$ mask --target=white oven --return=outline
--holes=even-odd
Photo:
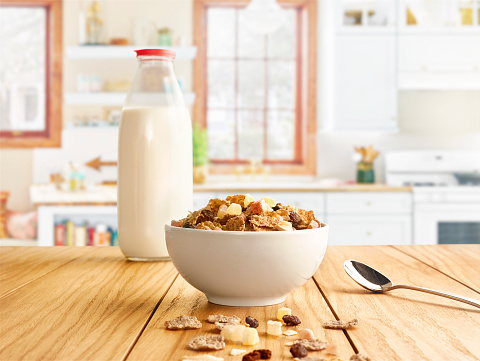
[[[480,244],[480,152],[448,151],[400,151],[387,153],[385,159],[387,184],[396,186],[405,185],[412,187],[413,195],[412,223],[414,244]]]

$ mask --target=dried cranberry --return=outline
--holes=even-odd
[[[250,316],[247,316],[245,320],[245,321],[249,326],[253,328],[257,328],[259,325],[259,321],[254,318]]]
[[[307,350],[303,345],[299,343],[295,343],[290,349],[290,351],[293,357],[295,357],[302,358],[307,356],[308,355],[308,351]]]
[[[288,327],[289,326],[296,326],[300,324],[301,322],[301,321],[297,316],[289,315],[284,315],[282,318],[282,319]]]
[[[298,213],[291,211],[289,211],[289,215],[291,223],[294,228],[297,228],[298,226],[302,221],[302,219]]]
[[[194,230],[195,226],[195,225],[190,222],[186,222],[183,226],[183,228],[193,228]]]

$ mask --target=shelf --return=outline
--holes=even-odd
[[[84,45],[82,46],[68,46],[66,49],[66,56],[70,59],[134,59],[136,58],[134,50],[145,49],[143,48],[154,49],[168,49],[176,51],[176,59],[180,60],[193,59],[196,57],[197,48],[193,46],[189,47],[167,47],[145,46],[131,46],[95,45]]]
[[[127,93],[119,92],[92,92],[90,93],[65,93],[64,98],[65,104],[70,105],[123,105]],[[195,93],[187,92],[183,94],[187,105],[193,105],[195,98]]]
[[[433,73],[423,72],[398,73],[398,89],[401,90],[480,90],[480,72],[470,71],[472,72],[459,73],[447,73],[431,72]]]

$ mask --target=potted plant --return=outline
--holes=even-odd
[[[192,133],[193,143],[193,182],[198,184],[199,183],[204,183],[205,181],[208,170],[208,138],[207,129],[201,126],[198,122],[194,122],[193,127]]]

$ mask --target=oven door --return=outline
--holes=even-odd
[[[480,244],[480,204],[476,203],[472,204],[452,203],[421,203],[414,206],[414,244]]]

